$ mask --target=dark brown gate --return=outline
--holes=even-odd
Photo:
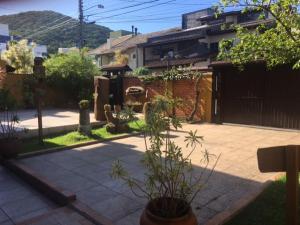
[[[215,102],[213,105],[213,117],[215,122],[221,122],[242,124],[267,126],[285,128],[300,129],[300,71],[292,70],[286,67],[283,67],[268,71],[262,63],[247,66],[242,72],[227,64],[214,67],[213,97]]]

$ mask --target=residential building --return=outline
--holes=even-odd
[[[1,52],[6,51],[7,46],[7,42],[10,41],[9,28],[7,24],[0,24],[0,53],[3,53]]]
[[[114,60],[114,55],[116,51],[120,51],[124,54],[128,55],[128,65],[132,70],[136,68],[144,65],[144,55],[143,48],[139,48],[139,45],[147,42],[148,38],[157,36],[168,33],[172,33],[178,31],[178,28],[172,28],[172,29],[156,32],[145,34],[137,34],[137,30],[133,30],[131,34],[124,34],[124,32],[117,31],[115,32],[111,32],[110,37],[105,44],[100,45],[99,47],[90,51],[89,54],[95,57],[98,66],[100,67],[110,65]]]
[[[9,40],[10,41],[18,41],[22,39],[21,37],[9,34],[9,28],[8,24],[0,24],[0,54],[7,50]],[[43,57],[47,56],[47,46],[45,45],[35,44],[35,47],[33,53],[35,58],[36,57]],[[29,45],[31,45],[35,42],[33,40],[29,39],[28,41]]]
[[[238,25],[249,28],[254,28],[263,23],[270,23],[274,20],[270,16],[266,14],[266,19],[262,20],[259,20],[260,12],[253,12],[243,13],[240,11],[233,11],[224,13],[216,18],[214,10],[210,8],[185,14],[182,15],[182,30],[174,33],[149,38],[147,42],[140,45],[139,47],[142,48],[145,54],[143,65],[149,68],[156,69],[162,69],[170,66],[189,65],[201,66],[206,67],[217,57],[219,42],[224,39],[234,38],[235,32],[231,25]]]
[[[99,67],[111,64],[114,59],[114,53],[118,50],[129,56],[128,66],[132,69],[142,66],[148,67],[153,70],[162,70],[174,66],[186,66],[191,65],[202,67],[206,67],[217,57],[219,42],[224,39],[234,38],[236,32],[231,25],[238,25],[252,29],[263,23],[270,24],[274,21],[270,15],[266,14],[263,20],[259,19],[261,12],[253,11],[246,13],[239,11],[234,11],[226,12],[215,18],[215,12],[213,8],[208,8],[185,14],[182,15],[182,27],[146,34],[138,34],[132,30],[132,34],[128,35],[122,35],[122,33],[112,33],[106,43],[91,51],[90,54],[95,56]]]

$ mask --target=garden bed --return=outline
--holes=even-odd
[[[286,195],[286,185],[286,181],[285,177],[283,177],[273,182],[259,195],[257,199],[250,204],[244,209],[236,216],[232,220],[225,224],[226,225],[281,225],[285,224],[285,217],[286,211],[285,207]]]
[[[57,149],[66,147],[71,146],[75,146],[79,144],[89,143],[93,143],[97,141],[111,140],[112,139],[140,132],[144,124],[144,120],[139,120],[128,123],[130,130],[128,133],[111,134],[106,131],[105,127],[97,128],[92,130],[92,135],[88,136],[79,133],[79,132],[75,131],[57,135],[52,135],[44,139],[44,145],[40,145],[37,138],[27,139],[23,139],[23,149],[21,153],[22,154],[37,152],[42,150],[46,150],[55,148]]]

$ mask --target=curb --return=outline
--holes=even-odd
[[[69,204],[76,200],[76,196],[75,194],[54,185],[49,181],[25,165],[21,163],[16,160],[6,160],[2,161],[3,165],[12,171],[22,179],[28,183],[43,194],[44,194],[57,204],[61,206],[64,206]]]
[[[67,146],[50,148],[27,153],[19,154],[17,158],[17,159],[21,159],[31,157],[40,155],[45,154],[61,151],[70,149],[75,148],[87,146],[110,141],[126,138],[135,136],[139,136],[142,132],[136,132],[138,133],[127,134],[114,137],[108,139],[104,139],[86,142],[72,145]]]
[[[114,225],[111,221],[106,218],[107,217],[102,216],[95,211],[84,204],[77,200],[76,201],[71,204],[70,203],[70,208],[76,211],[84,217],[91,221],[92,222],[97,225]]]
[[[207,225],[223,225],[228,222],[232,219],[237,215],[251,203],[256,200],[259,195],[274,181],[284,174],[283,173],[279,173],[272,178],[274,179],[271,179],[263,183],[261,187],[257,190],[252,192],[244,198],[241,199],[237,201],[230,207],[219,213],[204,224]]]

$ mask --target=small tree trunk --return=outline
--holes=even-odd
[[[202,79],[202,76],[198,76],[200,77],[197,77],[194,88],[195,92],[195,96],[193,109],[190,115],[187,120],[190,121],[194,120],[194,117],[197,111],[198,105],[200,98],[200,93],[199,86]]]

